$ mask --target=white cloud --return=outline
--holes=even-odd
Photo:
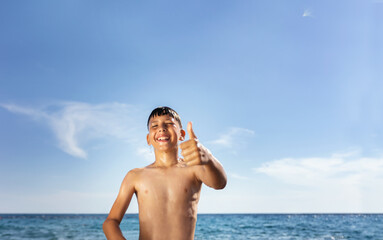
[[[231,148],[240,144],[243,143],[243,138],[245,137],[252,136],[254,135],[254,131],[248,129],[242,128],[234,127],[229,129],[229,131],[221,135],[218,139],[211,141],[207,143],[224,147]]]
[[[242,180],[248,180],[249,178],[244,176],[238,175],[240,174],[233,173],[229,173],[229,176],[235,179]]]
[[[42,118],[46,117],[43,112],[33,109],[26,108],[11,104],[0,104],[0,106],[6,109],[11,112],[16,113],[27,115],[28,115],[35,118]]]
[[[302,158],[298,159],[292,158],[287,158],[265,163],[262,166],[255,169],[256,172],[263,173],[282,180],[288,183],[302,185],[316,185],[320,183],[328,183],[334,180],[338,180],[341,182],[355,180],[371,180],[379,177],[383,179],[383,158],[371,158],[361,157],[353,158],[354,154],[347,154],[334,154],[327,158]]]
[[[265,163],[253,170],[257,173],[261,173],[275,179],[277,185],[281,186],[286,184],[290,185],[289,189],[294,189],[294,196],[317,203],[316,208],[324,209],[324,211],[333,211],[332,208],[341,211],[369,211],[369,209],[381,209],[378,203],[383,201],[383,195],[380,190],[383,188],[383,157],[361,157],[358,152],[340,153],[336,153],[326,158],[321,157],[299,158],[285,158]],[[327,204],[329,206],[322,206]]]
[[[302,13],[302,17],[313,17],[311,10],[307,9],[305,9],[303,15]]]
[[[151,162],[155,159],[154,151],[152,149],[151,151],[151,146],[147,146],[143,147],[138,147],[137,150],[137,154],[143,157],[146,161]]]
[[[83,146],[95,139],[103,139],[111,137],[120,139],[132,143],[137,143],[138,130],[141,125],[143,131],[145,125],[139,120],[142,119],[140,112],[136,107],[127,104],[115,103],[98,104],[94,105],[80,102],[63,102],[49,105],[42,108],[36,108],[24,107],[13,104],[1,104],[0,106],[12,112],[29,116],[36,120],[47,124],[53,132],[57,139],[60,149],[73,156],[81,158],[87,158],[87,153]]]

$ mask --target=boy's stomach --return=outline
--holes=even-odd
[[[169,211],[165,212],[161,210],[157,210],[151,211],[148,209],[145,211],[139,213],[140,231],[140,239],[149,240],[159,240],[163,239],[170,240],[179,240],[181,239],[190,240],[194,238],[194,234],[196,223],[197,218],[196,211],[188,209],[184,210],[178,209],[173,210],[175,211]],[[147,213],[150,211],[150,214]]]
[[[169,199],[164,198],[160,199],[151,199],[152,201],[146,198],[145,201],[141,201],[138,197],[140,230],[140,239],[150,240],[159,239],[175,240],[186,239],[193,239],[197,217],[197,207],[198,199],[189,198],[181,199]]]

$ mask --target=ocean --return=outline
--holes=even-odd
[[[199,214],[195,234],[195,240],[216,240],[232,239],[236,240],[249,239],[281,239],[296,240],[321,239],[325,240],[340,239],[366,239],[383,240],[383,214]],[[103,214],[0,214],[0,240],[43,239],[57,240],[62,239],[76,239],[81,240],[90,239],[94,240],[105,239],[102,229],[102,224],[107,215]],[[127,239],[138,239],[138,214],[126,214],[121,224],[122,232]]]

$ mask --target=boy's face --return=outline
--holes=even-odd
[[[185,136],[185,131],[181,129],[177,121],[169,115],[164,115],[160,116],[156,116],[150,119],[149,124],[149,132],[147,136],[147,143],[153,146],[156,150],[160,150],[164,151],[174,149],[178,149],[178,142],[184,140]]]

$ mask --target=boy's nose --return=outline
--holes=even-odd
[[[159,129],[160,132],[167,131],[166,127],[165,126],[161,126]]]

